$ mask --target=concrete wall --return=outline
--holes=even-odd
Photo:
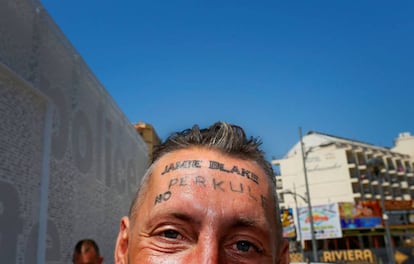
[[[147,164],[147,148],[145,143],[73,47],[57,27],[39,2],[34,0],[2,0],[0,4],[0,263],[70,263],[74,245],[81,238],[94,238],[98,243],[107,263],[113,263],[113,250],[120,217],[126,214],[140,178],[144,174]]]

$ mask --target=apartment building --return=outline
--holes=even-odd
[[[311,205],[315,207],[333,203],[342,204],[341,209],[345,210],[343,204],[352,204],[356,211],[352,211],[350,218],[341,219],[342,238],[320,239],[316,241],[316,248],[321,260],[332,262],[350,260],[349,256],[354,256],[368,253],[363,263],[388,263],[392,253],[388,254],[387,242],[394,248],[394,256],[398,263],[414,263],[414,212],[414,137],[409,133],[401,133],[395,141],[395,146],[390,149],[340,137],[317,132],[310,132],[302,138],[303,146],[299,140],[283,159],[272,159],[272,164],[277,167],[277,192],[279,196],[280,206],[283,208],[308,207],[305,181],[305,170],[307,175]],[[312,247],[311,240],[304,240],[302,246],[294,242],[298,239],[302,240],[301,232],[306,229],[298,225],[297,209],[295,215],[295,223],[299,236],[291,238],[291,256],[303,262],[304,258],[299,249],[303,246],[305,256],[309,257]],[[386,238],[386,228],[382,219],[382,208],[377,208],[384,197],[384,210],[386,210],[390,233],[390,238]],[[351,254],[345,257],[340,254]]]
[[[385,200],[409,200],[414,199],[414,137],[407,133],[401,133],[395,141],[395,147],[391,149],[322,133],[311,131],[302,138],[304,153],[303,156],[300,141],[294,145],[284,158],[272,160],[273,165],[279,167],[280,174],[277,178],[281,207],[295,207],[293,195],[283,193],[293,192],[299,196],[306,197],[304,168],[303,159],[305,163],[312,205],[324,204],[334,202],[357,202],[365,200],[381,199],[379,183],[382,187]],[[305,202],[298,199],[299,206],[304,206]],[[373,159],[377,164],[372,164]]]

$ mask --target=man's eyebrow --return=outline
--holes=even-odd
[[[176,210],[172,211],[164,212],[160,214],[155,214],[154,217],[155,219],[166,218],[172,218],[186,222],[199,225],[201,224],[201,220],[198,220],[189,214],[179,211],[175,211]]]
[[[233,227],[261,227],[264,226],[257,221],[251,218],[245,217],[239,217],[235,219],[235,221],[230,225]]]
[[[266,235],[270,229],[269,223],[267,221],[263,221],[262,219],[253,218],[244,216],[240,216],[234,219],[233,220],[231,224],[230,222],[229,228],[234,229],[236,229],[241,228],[241,229],[245,228],[249,229],[254,230],[262,235]]]
[[[192,217],[189,215],[185,213],[179,212],[171,212],[169,215],[180,220],[187,222],[192,222],[196,223],[199,221],[197,221]]]

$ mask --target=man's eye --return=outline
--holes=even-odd
[[[243,241],[238,241],[236,242],[236,246],[237,250],[244,252],[249,252],[252,248],[257,251],[259,251],[257,247],[252,243],[248,241],[242,240]]]
[[[179,236],[180,236],[179,232],[178,232],[174,230],[168,230],[164,231],[161,233],[164,237],[173,239],[177,239],[178,237]]]

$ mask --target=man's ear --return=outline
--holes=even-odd
[[[283,238],[282,243],[280,250],[280,255],[278,264],[288,264],[290,263],[289,246],[289,242]]]
[[[129,262],[127,262],[128,256],[129,234],[129,218],[127,217],[123,217],[120,223],[120,227],[118,235],[116,242],[115,251],[114,258],[115,256],[115,263],[118,264],[125,264]]]

